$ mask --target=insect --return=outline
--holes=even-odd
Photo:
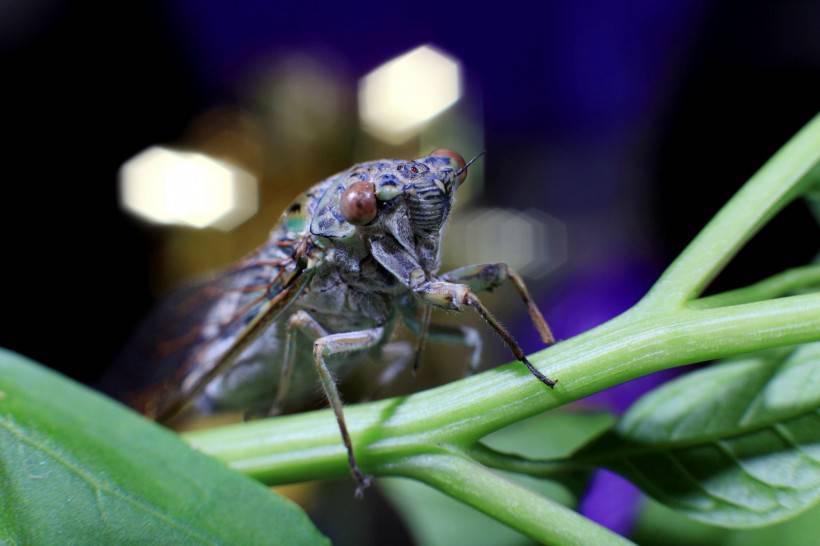
[[[290,400],[309,394],[314,387],[316,374],[334,412],[359,497],[372,480],[358,466],[335,379],[366,358],[376,358],[385,364],[383,380],[391,378],[402,368],[419,366],[419,355],[426,339],[462,344],[473,349],[471,368],[477,365],[481,339],[474,330],[430,324],[432,307],[456,311],[473,309],[491,326],[535,377],[551,388],[556,383],[533,367],[513,338],[475,295],[510,280],[528,308],[532,321],[546,344],[555,342],[549,328],[520,277],[504,263],[470,265],[439,275],[442,232],[459,186],[465,181],[469,164],[459,154],[444,148],[415,160],[379,160],[358,164],[319,183],[300,195],[283,213],[267,242],[223,274],[188,291],[173,304],[179,320],[171,321],[171,330],[152,332],[171,340],[154,346],[155,358],[179,370],[170,390],[167,384],[151,392],[146,408],[160,421],[168,421],[192,403],[207,411],[235,409],[258,415],[276,415]],[[419,337],[416,347],[389,339],[397,322],[402,321]]]

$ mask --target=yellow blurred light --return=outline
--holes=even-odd
[[[462,93],[460,64],[455,59],[430,46],[421,46],[378,67],[362,79],[359,86],[359,111],[363,128],[378,138],[393,144],[400,144],[419,132],[425,123],[446,109],[458,100]]]
[[[252,175],[236,167],[203,154],[179,151],[161,147],[151,147],[130,159],[120,168],[120,199],[123,207],[137,216],[156,223],[184,225],[198,228],[211,227],[226,231],[233,229],[255,213],[257,209],[257,181]]]

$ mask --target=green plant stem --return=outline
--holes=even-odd
[[[587,519],[571,510],[510,481],[470,459],[454,455],[434,454],[403,458],[379,468],[380,473],[411,478],[421,481],[509,525],[543,544],[589,546],[629,545],[633,543]]]
[[[698,309],[722,307],[773,298],[807,289],[820,289],[820,264],[814,264],[788,270],[749,286],[703,298],[697,299],[689,303],[690,308]]]
[[[405,456],[446,451],[453,445],[463,450],[490,432],[517,421],[628,380],[671,367],[773,347],[820,340],[820,294],[809,294],[715,309],[685,309],[650,317],[627,313],[598,328],[531,356],[536,367],[561,381],[554,390],[548,390],[516,362],[469,378],[405,397],[346,407],[346,419],[360,462],[366,469]],[[270,485],[345,475],[348,471],[346,457],[332,413],[328,409],[186,434],[188,441],[195,447]]]
[[[704,228],[669,267],[637,307],[659,311],[678,308],[699,294],[740,249],[770,218],[817,181],[820,171],[820,115],[816,116],[768,161],[732,198]]]

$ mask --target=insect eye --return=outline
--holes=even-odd
[[[466,163],[462,156],[452,150],[444,148],[439,148],[430,153],[431,156],[445,157],[449,158],[454,165],[455,169],[459,170],[465,167]],[[459,183],[463,183],[467,176],[467,170],[465,170],[459,177]]]
[[[340,206],[341,211],[347,221],[352,224],[357,225],[363,225],[368,223],[375,218],[377,211],[377,199],[375,193],[375,185],[371,182],[358,181],[350,185],[341,195]]]

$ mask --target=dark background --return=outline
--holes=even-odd
[[[343,64],[351,84],[380,63],[418,45],[431,42],[459,59],[472,86],[480,89],[486,152],[484,203],[506,207],[534,206],[563,221],[568,229],[569,259],[535,290],[560,337],[566,337],[606,319],[635,301],[700,228],[760,165],[819,110],[820,95],[820,3],[807,1],[736,2],[676,1],[515,3],[480,6],[474,3],[398,4],[382,2],[283,5],[267,2],[227,3],[189,0],[92,3],[40,0],[4,3],[0,11],[0,118],[4,132],[0,231],[3,239],[1,344],[85,382],[94,383],[111,364],[135,326],[156,300],[156,261],[167,260],[164,228],[147,226],[119,210],[116,173],[123,162],[151,144],[178,142],[196,115],[216,105],[242,101],[238,88],[260,59],[283,50],[332,52]],[[807,263],[818,251],[819,232],[805,205],[797,202],[767,227],[717,281],[716,290],[744,284],[787,267]],[[342,151],[312,171],[329,174],[348,163]],[[319,179],[304,177],[293,184],[301,188]]]
[[[533,194],[552,215],[601,212],[616,191],[639,204],[640,234],[627,227],[611,247],[597,252],[634,254],[649,270],[659,271],[751,173],[815,113],[820,105],[820,5],[816,2],[594,2],[583,8],[568,3],[508,4],[501,10],[466,5],[334,7],[285,7],[258,1],[232,6],[215,2],[120,2],[115,5],[44,0],[6,4],[3,10],[1,117],[5,135],[1,223],[4,245],[1,344],[88,382],[106,368],[152,300],[148,275],[157,233],[122,213],[117,204],[116,171],[126,159],[153,143],[174,141],[198,111],[232,98],[232,85],[255,58],[273,49],[323,46],[346,58],[354,77],[402,51],[429,40],[459,57],[484,93],[488,188],[485,201],[508,206],[520,205],[521,190]],[[804,263],[817,250],[793,234],[811,232],[811,218],[801,205],[768,228],[753,253],[745,251],[727,283],[745,282],[788,265]],[[547,187],[527,188],[532,180],[510,179],[523,155],[539,157]],[[588,264],[599,274],[628,262],[605,256]]]

